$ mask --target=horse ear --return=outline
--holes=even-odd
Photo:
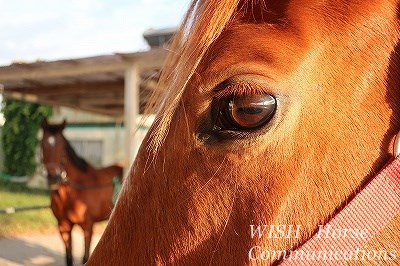
[[[64,119],[62,124],[61,125],[61,130],[63,130],[65,128],[66,124],[66,119]]]
[[[41,126],[43,129],[44,129],[48,127],[48,122],[46,118],[42,121]]]

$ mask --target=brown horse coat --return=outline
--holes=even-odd
[[[68,266],[73,264],[71,242],[71,230],[76,223],[83,229],[85,240],[85,251],[83,261],[84,264],[89,256],[90,244],[92,236],[94,223],[108,219],[110,215],[113,205],[112,201],[114,190],[113,178],[118,177],[122,181],[122,167],[115,165],[100,169],[96,169],[77,155],[71,146],[62,134],[65,124],[57,125],[49,125],[45,120],[42,125],[43,131],[43,137],[41,142],[43,157],[43,161],[48,173],[48,180],[51,190],[51,208],[58,222],[58,228],[62,238],[66,247],[66,262]]]
[[[183,25],[177,35],[160,84],[165,90],[156,121],[142,145],[104,235],[87,265],[276,265],[276,258],[253,260],[249,259],[249,250],[257,244],[265,250],[288,250],[296,248],[309,239],[318,226],[328,221],[391,157],[392,142],[400,127],[400,113],[399,0],[373,0],[369,1],[349,0],[287,0],[281,1],[241,0],[200,0],[194,1]],[[254,118],[259,110],[245,104],[255,95],[272,95],[276,101],[275,110],[271,119],[258,127],[242,128],[232,125],[233,116],[227,116],[238,101],[243,105],[235,115]],[[394,252],[388,263],[399,264],[400,218],[398,214],[364,249]],[[251,225],[302,225],[297,237],[251,237]],[[347,263],[364,265],[384,263],[381,261],[351,261]]]

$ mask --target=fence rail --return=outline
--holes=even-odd
[[[32,206],[14,207],[9,207],[0,209],[0,214],[12,214],[18,212],[31,210],[35,210],[48,208],[51,206],[45,205],[35,205],[37,206]]]

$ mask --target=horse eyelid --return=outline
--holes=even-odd
[[[213,91],[215,93],[214,98],[216,99],[220,99],[228,97],[233,95],[236,96],[243,96],[255,94],[268,94],[272,95],[271,91],[269,89],[254,83],[248,82],[238,81],[234,81],[226,80],[218,85]]]

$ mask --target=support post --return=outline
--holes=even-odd
[[[124,177],[128,174],[139,147],[135,147],[140,144],[136,141],[136,131],[138,126],[137,122],[139,117],[139,86],[140,84],[139,67],[137,63],[134,63],[125,70],[124,97],[124,120],[126,136],[126,156],[127,164],[124,170]]]

